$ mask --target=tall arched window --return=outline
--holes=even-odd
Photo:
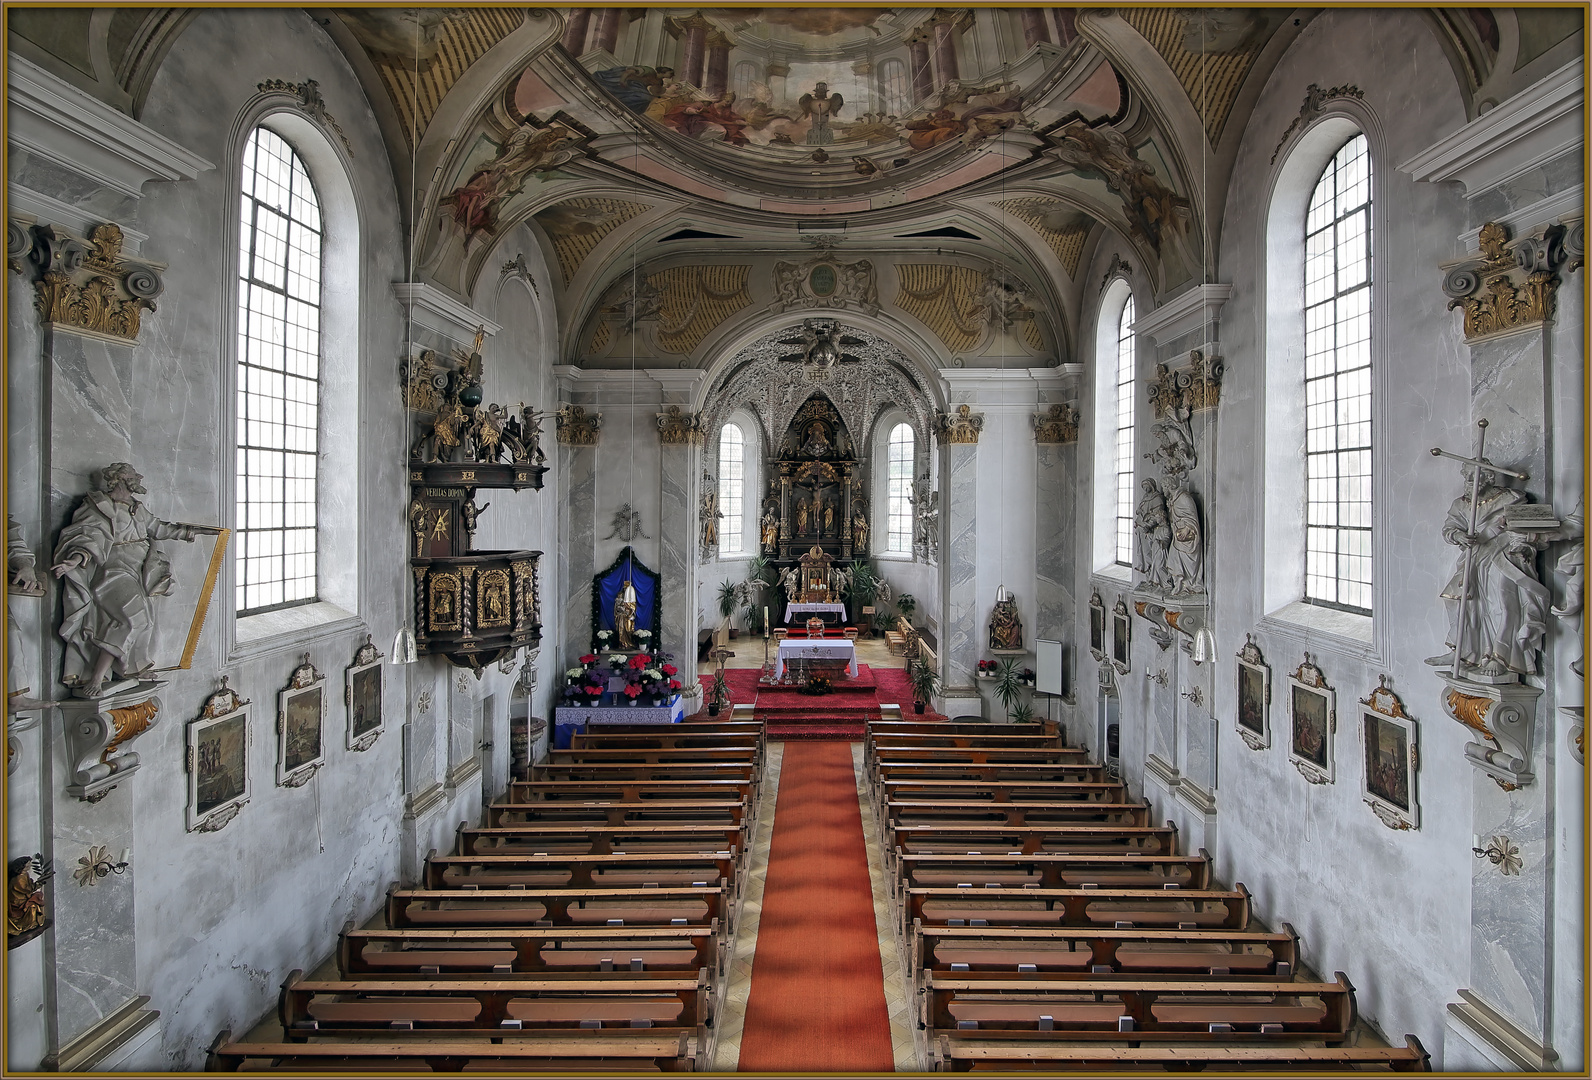
[[[721,431],[719,450],[719,510],[722,516],[719,525],[719,551],[721,555],[742,554],[744,525],[745,440],[741,430],[736,424],[726,424]]]
[[[914,432],[909,424],[899,423],[891,431],[887,446],[887,553],[912,554],[913,513],[911,501],[915,446]]]
[[[1372,602],[1371,407],[1371,188],[1367,140],[1362,133],[1348,140],[1328,163],[1311,195],[1304,230],[1306,492],[1305,601],[1370,615]]]
[[[750,101],[753,95],[754,84],[759,81],[759,69],[756,62],[748,60],[741,60],[734,66],[732,77],[732,88],[738,101]]]
[[[1114,482],[1115,500],[1115,560],[1118,564],[1131,565],[1133,560],[1134,466],[1134,409],[1135,353],[1132,329],[1135,307],[1130,293],[1121,313],[1116,333]]]
[[[879,91],[882,110],[888,115],[903,116],[910,110],[911,102],[906,65],[899,59],[891,58],[883,61],[878,69]]]
[[[237,370],[236,483],[237,569],[234,601],[240,615],[317,602],[317,510],[321,372],[322,218],[319,197],[303,163],[291,144],[269,129],[256,127],[246,144],[242,169]]]

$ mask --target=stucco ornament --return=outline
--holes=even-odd
[[[1507,835],[1496,835],[1490,838],[1487,848],[1473,847],[1473,854],[1478,858],[1485,858],[1498,868],[1504,876],[1519,876],[1523,867],[1523,861],[1520,857],[1520,849]]]
[[[154,541],[176,538],[191,543],[199,528],[158,520],[135,496],[147,493],[136,470],[128,463],[114,463],[97,473],[96,490],[86,493],[57,542],[52,570],[64,586],[63,616],[59,634],[65,644],[62,681],[80,697],[97,697],[151,674],[155,668],[149,650],[155,626],[152,598],[170,594],[174,583],[167,558]],[[125,681],[107,689],[106,681],[112,674]]]

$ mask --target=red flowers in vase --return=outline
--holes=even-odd
[[[623,689],[626,696],[633,700],[639,697],[641,693],[641,686],[637,683],[630,683]]]

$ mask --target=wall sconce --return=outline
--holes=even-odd
[[[390,653],[392,665],[404,665],[417,663],[417,648],[413,630],[406,626],[400,628],[397,633]]]
[[[121,853],[119,861],[112,862],[106,845],[91,845],[88,854],[78,859],[78,868],[73,871],[73,876],[80,887],[96,885],[99,880],[113,873],[119,875],[124,874],[128,867],[128,851],[124,849]]]
[[[1214,660],[1216,647],[1213,634],[1208,627],[1200,627],[1196,632],[1193,639],[1192,660],[1195,664],[1203,664]]]

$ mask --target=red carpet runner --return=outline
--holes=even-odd
[[[890,1072],[894,1062],[867,862],[849,742],[785,742],[773,832],[738,1071]]]

